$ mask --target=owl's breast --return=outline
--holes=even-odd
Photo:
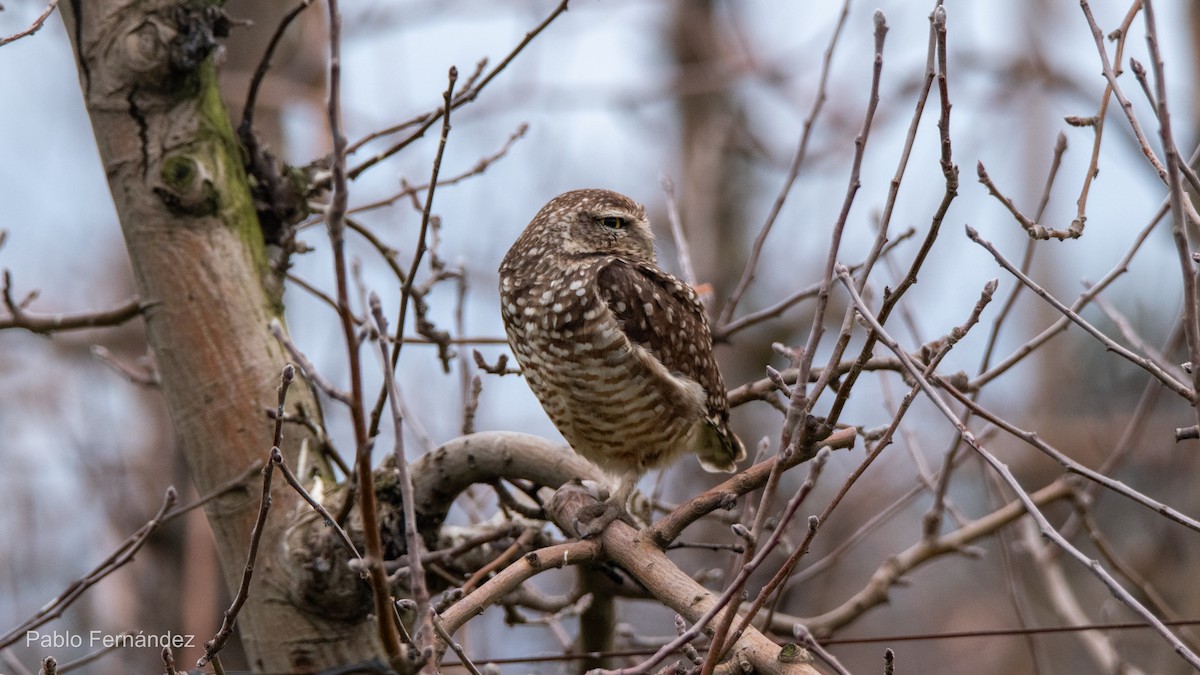
[[[527,279],[502,282],[502,306],[509,342],[530,386],[555,425],[575,450],[600,466],[613,472],[641,471],[667,462],[683,448],[684,440],[696,414],[694,401],[682,401],[674,384],[663,381],[663,374],[649,368],[589,279],[577,274],[546,280]]]

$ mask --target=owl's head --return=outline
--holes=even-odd
[[[628,197],[612,191],[597,189],[584,189],[564,193],[551,200],[534,219],[534,223],[542,222],[555,230],[551,235],[559,240],[562,252],[569,255],[612,254],[631,261],[655,263],[654,238],[643,207]]]

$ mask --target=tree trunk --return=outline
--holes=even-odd
[[[268,457],[274,426],[266,411],[274,407],[285,354],[268,332],[268,322],[281,313],[279,299],[267,291],[270,272],[254,206],[228,114],[218,95],[211,54],[221,22],[219,11],[199,3],[189,5],[161,0],[75,0],[60,4],[79,67],[81,85],[120,220],[143,307],[146,326],[177,435],[198,491],[203,495]],[[283,481],[277,479],[251,592],[236,624],[252,670],[303,673],[379,656],[372,619],[333,620],[299,609],[291,597],[290,567],[283,542],[289,515],[295,515],[298,499]],[[259,504],[260,487],[255,482],[206,504],[228,588],[233,592],[239,585]],[[289,392],[288,409],[318,414],[312,391],[299,379]],[[281,451],[293,466],[306,431],[298,425],[286,425]],[[212,617],[214,632],[221,617]]]

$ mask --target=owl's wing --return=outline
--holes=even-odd
[[[699,455],[702,465],[708,470],[733,471],[733,462],[744,458],[744,448],[728,428],[728,410],[725,386],[713,354],[711,336],[703,307],[696,292],[688,284],[652,266],[632,264],[615,258],[597,271],[597,284],[600,295],[632,344],[640,346],[669,372],[698,384],[704,390],[707,428],[697,435],[694,451]]]

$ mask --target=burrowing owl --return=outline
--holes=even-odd
[[[705,470],[731,473],[746,451],[729,428],[726,391],[712,351],[712,340],[702,306],[693,288],[657,267],[653,246],[653,235],[642,206],[619,193],[588,188],[560,194],[540,210],[506,255],[499,269],[502,313],[510,346],[523,369],[526,380],[556,426],[575,451],[618,479],[612,499],[622,512],[637,479],[648,470],[668,464],[683,452],[695,453]]]

